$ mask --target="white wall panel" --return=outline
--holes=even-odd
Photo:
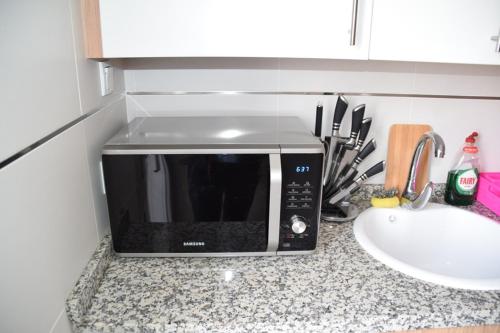
[[[0,46],[1,44],[0,61],[2,67],[0,85],[0,108],[2,112],[2,120],[0,124],[0,161],[22,149],[70,121],[77,118],[80,114],[73,46],[72,30],[69,3],[65,0],[33,1],[23,0],[21,1],[2,1],[0,8]]]
[[[411,63],[381,62],[370,62],[336,61],[326,60],[320,61],[289,59],[283,59],[281,62],[280,73],[280,89],[286,91],[332,91],[355,92],[381,92],[402,93],[410,91],[413,85],[412,79],[415,65]]]
[[[97,243],[97,236],[85,145],[84,126],[81,124],[70,129],[0,170],[0,201],[3,205],[0,214],[0,252],[4,253],[0,260],[2,270],[0,286],[0,332],[48,332],[62,309],[66,297],[94,250]]]
[[[425,94],[452,94],[463,95],[494,96],[500,96],[500,66],[482,66],[478,65],[474,66],[470,65],[468,66],[452,64],[418,63],[415,68],[415,82],[413,91]]]
[[[123,126],[127,123],[127,117],[125,107],[125,99],[123,98],[103,109],[85,120],[84,124],[86,135],[87,151],[92,189],[95,209],[98,237],[100,239],[110,231],[109,220],[107,208],[106,198],[102,191],[102,186],[100,166],[102,146],[112,136]]]
[[[127,71],[127,82],[133,90],[140,91],[181,91],[185,90],[192,91],[234,90],[277,90],[279,87],[279,72],[275,70],[245,69],[187,69],[179,70],[173,69],[166,72],[163,70],[131,70]]]
[[[378,61],[322,60],[304,59],[223,59],[175,59],[171,60],[159,59],[129,59],[125,61],[126,91],[193,91],[208,90],[307,91],[325,91],[424,94],[498,96],[500,89],[500,66],[443,64]]]
[[[276,116],[278,111],[278,97],[273,95],[183,95],[181,96],[169,95],[163,96],[127,96],[127,111],[129,121],[138,116],[142,117],[147,116],[225,116],[229,115],[236,116],[241,116],[250,115],[257,116],[261,115]]]

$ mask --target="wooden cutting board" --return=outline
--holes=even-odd
[[[396,188],[398,189],[399,196],[401,196],[407,181],[410,166],[417,142],[424,133],[432,130],[431,126],[424,124],[395,124],[391,126],[389,134],[388,149],[386,167],[385,189]],[[429,179],[429,156],[431,145],[428,141],[423,153],[417,181],[417,190],[421,191]]]

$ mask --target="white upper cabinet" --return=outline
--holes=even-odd
[[[267,57],[292,58],[364,59],[479,64],[500,64],[500,45],[497,39],[500,32],[500,0],[139,0],[82,0],[85,27],[87,56],[92,58],[167,57]]]
[[[500,64],[500,53],[498,41],[491,40],[494,35],[498,37],[500,29],[500,0],[374,0],[369,59],[435,62],[482,64]]]
[[[100,13],[100,24],[88,16],[85,24],[98,24],[101,32],[101,45],[97,45],[97,53],[90,53],[89,57],[115,58],[134,57],[271,57],[368,59],[369,40],[372,5],[372,0],[340,0],[141,0],[100,0],[98,4],[91,0],[84,0],[88,7],[85,12],[89,15]],[[87,27],[88,39],[98,30]],[[351,44],[352,33],[356,37]],[[351,32],[351,26],[356,27]]]

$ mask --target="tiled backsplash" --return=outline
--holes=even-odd
[[[126,90],[130,92],[141,91],[151,92],[192,91],[329,91],[379,93],[427,94],[469,96],[500,96],[500,66],[474,66],[391,62],[269,59],[172,59],[168,60],[128,60],[125,66]],[[361,96],[348,96],[351,108],[364,102],[367,106],[366,115],[374,118],[369,138],[373,137],[377,140],[378,148],[364,163],[364,168],[386,157],[389,125],[396,123],[428,123],[445,139],[448,153],[444,159],[432,161],[431,178],[437,182],[445,182],[447,171],[452,165],[466,135],[475,130],[479,131],[483,171],[500,171],[500,156],[497,144],[500,130],[500,100],[451,99]],[[310,129],[314,128],[315,107],[318,100],[323,103],[328,116],[324,119],[323,132],[328,132],[337,96],[305,95],[237,95],[127,95],[127,104],[129,121],[137,116],[256,115],[295,115],[300,117]],[[347,135],[350,125],[349,112],[343,122],[342,132]],[[371,179],[371,183],[383,183],[384,176],[380,175]]]

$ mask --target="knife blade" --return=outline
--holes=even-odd
[[[336,194],[326,198],[327,203],[334,204],[340,201],[345,197],[353,193],[358,190],[361,185],[368,179],[381,172],[385,169],[385,161],[381,161],[369,169],[355,180],[351,181],[339,190]]]
[[[324,169],[325,171],[323,181],[324,186],[328,183],[330,175],[331,165],[333,158],[333,154],[337,151],[337,147],[344,139],[340,135],[340,126],[348,106],[348,100],[343,95],[339,95],[334,112],[331,136],[328,141],[326,137],[325,140],[328,143],[329,147],[325,161],[326,163]]]
[[[348,164],[346,164],[339,174],[333,186],[333,190],[335,190],[340,187],[340,186],[349,176],[353,171],[357,170],[357,168],[362,161],[376,149],[376,143],[375,139],[371,139],[367,144],[362,150],[358,152],[354,159]]]
[[[327,186],[326,190],[330,190],[335,182],[337,173],[339,169],[340,165],[341,162],[345,154],[346,150],[345,145],[347,141],[344,138],[344,140],[338,143],[335,150],[332,155],[333,155],[331,167],[330,169],[329,180],[326,186]]]

